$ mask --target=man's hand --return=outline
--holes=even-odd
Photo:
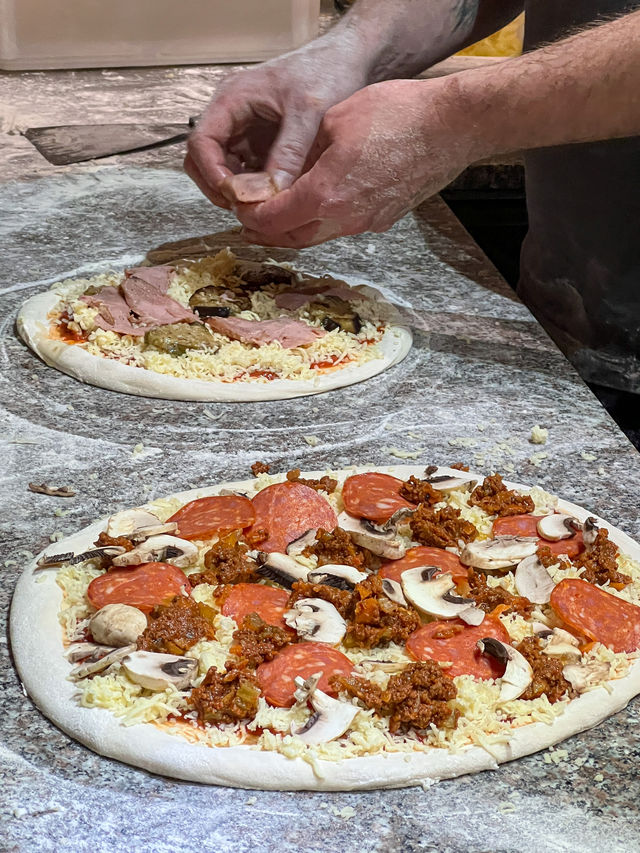
[[[211,201],[227,209],[236,198],[232,190],[234,173],[267,171],[278,190],[288,187],[300,175],[321,121],[327,109],[350,95],[364,84],[364,71],[358,69],[357,63],[338,56],[335,47],[318,40],[314,45],[251,69],[233,77],[210,104],[189,140],[185,168],[188,174]]]
[[[298,248],[322,242],[335,237],[369,231],[384,231],[408,211],[444,186],[477,157],[469,132],[461,132],[464,123],[445,96],[446,80],[392,81],[368,86],[330,109],[325,115],[307,161],[305,173],[289,188],[263,204],[237,205],[236,212],[244,226],[246,238],[257,243]]]

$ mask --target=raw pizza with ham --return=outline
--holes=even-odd
[[[213,256],[154,266],[143,266],[87,279],[68,279],[26,301],[16,321],[21,338],[48,364],[83,381],[116,391],[169,399],[225,401],[266,400],[309,395],[362,381],[403,360],[411,346],[411,334],[400,321],[400,314],[376,288],[355,280],[353,284],[326,274],[312,275],[273,263],[242,260],[226,249]]]
[[[21,577],[14,596],[11,617],[12,648],[21,679],[36,705],[61,728],[99,753],[162,774],[200,782],[253,788],[346,790],[412,785],[483,770],[547,747],[606,719],[640,691],[640,546],[601,519],[546,492],[452,468],[398,466],[393,468],[257,475],[254,479],[174,495],[138,508],[118,512],[44,551]]]

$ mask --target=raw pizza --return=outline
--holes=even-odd
[[[17,327],[22,338],[45,362],[85,382],[117,391],[167,399],[226,401],[268,400],[309,395],[358,382],[377,374],[404,358],[412,345],[410,331],[398,323],[398,311],[374,288],[360,283],[355,286],[327,275],[314,277],[277,264],[240,260],[228,249],[208,257],[129,269],[122,273],[67,280],[29,299],[18,314]]]
[[[527,488],[449,468],[402,467],[269,476],[178,494],[104,519],[46,551],[19,579],[10,615],[13,652],[22,681],[37,706],[68,734],[100,753],[158,773],[194,781],[251,788],[347,790],[411,785],[479,771],[549,746],[598,723],[621,708],[640,690],[640,548],[628,537],[582,509],[537,488]]]

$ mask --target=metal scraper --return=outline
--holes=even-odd
[[[192,117],[187,124],[161,124],[153,125],[138,123],[118,124],[71,125],[30,128],[24,131],[24,135],[51,164],[64,165],[173,144],[185,140],[191,128],[195,126],[198,117]]]

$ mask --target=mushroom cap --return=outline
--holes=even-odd
[[[544,565],[540,562],[536,554],[524,558],[518,564],[514,576],[516,588],[519,594],[535,604],[544,604],[548,603],[555,584]]]
[[[299,537],[288,544],[286,550],[286,554],[292,557],[299,556],[308,547],[312,545],[316,542],[316,538],[317,528],[310,528]]]
[[[335,645],[345,636],[347,624],[333,604],[322,599],[316,598],[305,598],[297,600],[292,608],[284,613],[284,621],[289,627],[294,628],[300,638]]]
[[[136,651],[123,658],[121,664],[127,675],[130,679],[144,688],[154,691],[162,691],[171,686],[178,690],[187,688],[198,671],[198,663],[196,659],[180,656],[143,651]]]
[[[582,664],[574,663],[568,664],[563,667],[563,676],[571,685],[574,690],[579,693],[583,693],[589,688],[607,680],[610,674],[611,665],[609,662],[592,661]]]
[[[274,581],[290,589],[293,583],[300,580],[307,581],[309,569],[290,556],[279,552],[258,552],[254,554],[258,565],[256,570],[261,576]],[[248,556],[254,556],[253,552],[248,552]]]
[[[291,727],[291,734],[303,741],[308,745],[315,745],[328,742],[337,738],[346,732],[360,710],[358,706],[332,698],[317,688],[318,676],[313,676],[305,681],[299,676],[294,679],[298,689],[295,694],[299,703],[309,701],[315,711],[300,729],[295,729],[295,723]]]
[[[353,541],[358,545],[385,559],[399,559],[405,556],[408,546],[397,534],[397,521],[389,526],[392,521],[398,513],[394,514],[384,526],[373,525],[365,520],[354,517],[343,511],[338,517],[338,526],[350,534]],[[401,510],[402,517],[406,516],[405,510]]]
[[[506,668],[501,680],[500,701],[509,701],[519,698],[531,682],[533,677],[532,667],[524,656],[512,646],[501,642],[495,638],[489,637],[477,641],[477,647],[482,654],[487,654],[506,664]]]
[[[126,604],[115,603],[106,605],[95,613],[90,619],[89,628],[96,643],[120,648],[134,643],[147,627],[147,618],[143,612],[137,608]]]
[[[484,612],[476,607],[474,600],[462,598],[451,593],[455,586],[452,575],[448,572],[433,576],[440,569],[428,566],[409,569],[401,573],[402,589],[407,600],[411,602],[416,608],[429,615],[445,619],[460,617],[466,621],[465,615],[472,620],[469,624],[481,624],[484,618]],[[479,611],[470,614],[466,611]]]
[[[140,508],[134,508],[121,511],[114,514],[107,521],[106,533],[112,537],[117,537],[122,536],[129,537],[132,533],[140,528],[156,526],[162,523],[158,517],[153,513],[147,510]]]
[[[309,582],[318,583],[345,589],[352,589],[358,583],[366,579],[368,575],[352,566],[340,564],[327,564],[309,571],[307,578]]]
[[[389,578],[384,578],[382,582],[382,589],[385,595],[392,601],[403,606],[408,607],[408,603],[404,595],[401,583]]]
[[[535,537],[528,537],[513,535],[507,535],[485,540],[470,542],[466,544],[461,553],[460,558],[461,563],[488,572],[510,568],[525,558],[536,553],[539,540]]]
[[[121,660],[127,655],[135,650],[136,646],[132,644],[114,650],[96,660],[91,660],[76,667],[72,670],[69,677],[73,680],[79,680],[106,670],[113,664]]]
[[[198,547],[191,542],[171,535],[162,534],[150,536],[131,550],[120,555],[113,560],[113,565],[121,567],[132,565],[138,565],[150,562],[166,562],[179,567],[186,567],[195,561],[198,556]]]
[[[575,535],[578,528],[574,525],[579,525],[579,522],[573,517],[564,513],[557,512],[540,517],[536,525],[538,534],[544,539],[550,541],[557,541],[570,538]]]

